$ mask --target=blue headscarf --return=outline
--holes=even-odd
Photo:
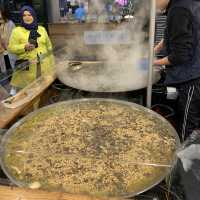
[[[37,16],[33,8],[29,6],[25,5],[27,6],[23,6],[20,10],[21,26],[28,30],[36,30],[38,29]],[[31,24],[26,24],[23,19],[23,15],[25,11],[29,11],[33,18],[33,23]]]
[[[35,45],[35,47],[38,47],[38,43],[37,41],[38,37],[42,36],[37,32],[38,28],[37,17],[35,12],[33,8],[29,6],[23,6],[20,11],[21,22],[21,26],[28,30],[30,30],[29,39],[29,41],[30,43]],[[23,16],[25,11],[29,11],[33,18],[33,22],[30,24],[26,24],[23,19]]]

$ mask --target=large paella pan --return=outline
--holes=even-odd
[[[11,180],[18,186],[51,190],[62,190],[70,193],[87,194],[98,196],[128,196],[138,194],[152,187],[163,179],[168,174],[175,161],[175,152],[179,144],[179,140],[175,131],[169,123],[157,114],[141,106],[135,104],[122,101],[103,99],[84,99],[71,101],[62,102],[43,108],[30,114],[10,128],[3,139],[1,146],[1,164],[4,171]]]

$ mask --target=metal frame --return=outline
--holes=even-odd
[[[150,22],[149,39],[149,70],[148,79],[147,96],[147,107],[150,108],[151,108],[152,100],[152,87],[153,69],[154,53],[154,49],[155,31],[155,27],[156,9],[156,0],[150,0]]]

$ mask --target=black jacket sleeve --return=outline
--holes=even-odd
[[[169,40],[170,52],[168,56],[168,58],[171,64],[174,65],[182,64],[191,60],[193,56],[193,44],[194,39],[192,23],[192,17],[190,13],[187,9],[183,8],[180,8],[176,7],[178,8],[173,8],[168,14],[167,27]]]

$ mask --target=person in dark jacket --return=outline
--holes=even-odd
[[[200,128],[200,0],[156,0],[157,6],[158,9],[163,12],[166,11],[167,15],[167,21],[165,33],[164,38],[155,48],[155,52],[159,52],[163,47],[165,47],[167,54],[164,58],[160,59],[154,61],[154,65],[166,65],[166,77],[165,84],[176,87],[179,93],[177,111],[179,118],[180,124],[179,122],[178,131],[182,139],[185,140],[192,132],[192,131]]]

